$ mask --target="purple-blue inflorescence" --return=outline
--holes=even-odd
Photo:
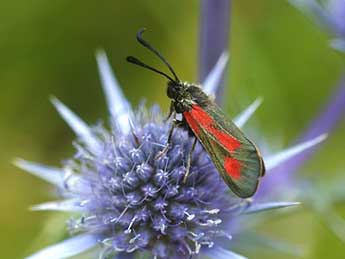
[[[69,223],[70,229],[75,232],[84,231],[95,233],[103,237],[102,242],[116,251],[131,253],[137,250],[144,250],[151,251],[156,258],[188,258],[193,254],[198,253],[202,246],[212,247],[217,236],[229,237],[231,233],[225,233],[223,229],[224,224],[231,219],[231,213],[235,213],[241,206],[241,201],[237,198],[229,196],[228,189],[219,176],[207,153],[198,144],[192,157],[191,172],[186,184],[181,183],[186,170],[187,156],[194,139],[185,130],[179,129],[174,131],[170,148],[167,154],[157,159],[155,158],[166,144],[170,124],[162,122],[160,113],[153,109],[150,117],[143,112],[133,122],[133,130],[126,134],[118,132],[114,134],[103,129],[97,134],[101,137],[102,151],[96,155],[79,146],[79,151],[73,159],[65,165],[68,170],[81,173],[83,183],[69,191],[68,177],[65,183],[65,193],[83,201],[83,215],[81,219]]]

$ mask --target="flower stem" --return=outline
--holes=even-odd
[[[199,79],[201,83],[216,63],[222,52],[228,48],[230,28],[231,4],[231,0],[201,0],[200,43]],[[222,84],[218,89],[216,93],[216,100],[218,104],[222,104],[224,92],[224,84]]]

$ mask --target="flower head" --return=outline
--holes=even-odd
[[[78,153],[65,163],[62,169],[48,167],[22,160],[15,161],[18,166],[58,186],[63,200],[55,202],[50,202],[34,206],[33,210],[54,210],[78,212],[80,216],[69,221],[68,228],[75,237],[56,245],[47,248],[27,258],[38,259],[44,258],[57,259],[70,257],[99,244],[101,249],[100,258],[107,258],[114,255],[136,255],[145,251],[155,258],[187,258],[200,253],[207,254],[213,258],[243,258],[238,255],[222,248],[222,240],[230,240],[232,234],[241,232],[242,228],[234,225],[242,214],[255,213],[265,210],[290,206],[298,204],[293,202],[253,203],[249,200],[244,200],[232,195],[221,179],[209,156],[198,143],[192,157],[190,175],[186,183],[181,182],[186,171],[187,158],[194,139],[184,128],[174,131],[169,151],[157,159],[157,155],[166,145],[170,125],[164,121],[158,107],[154,107],[148,111],[142,106],[136,111],[131,110],[129,103],[125,100],[103,52],[99,52],[97,56],[101,77],[111,117],[110,131],[101,125],[90,127],[58,100],[53,98],[53,103],[58,111],[75,132],[78,138],[75,144]],[[276,166],[321,141],[320,138],[286,150],[265,159],[268,172]],[[205,91],[210,94],[214,93],[226,65],[227,55],[223,54],[205,81]],[[233,121],[241,128],[261,103],[257,100]]]
[[[100,234],[104,245],[117,251],[131,253],[138,250],[144,250],[151,251],[156,258],[187,258],[192,254],[197,253],[202,246],[213,246],[216,236],[230,236],[222,230],[221,226],[231,219],[231,214],[241,204],[237,198],[229,198],[226,185],[222,182],[216,170],[207,153],[198,144],[193,155],[191,173],[186,184],[182,182],[186,169],[187,156],[194,140],[185,130],[179,129],[173,132],[171,147],[167,154],[156,160],[156,157],[166,144],[170,125],[163,122],[159,111],[153,108],[148,115],[142,107],[132,122],[134,130],[128,133],[116,132],[111,133],[102,128],[97,129],[102,149],[94,155],[86,148],[79,146],[77,155],[65,165],[65,170],[80,173],[82,184],[74,184],[75,179],[65,179],[65,195],[77,200],[83,212],[82,220],[74,220],[70,222],[69,227],[74,232],[88,232]]]

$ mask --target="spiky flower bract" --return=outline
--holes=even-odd
[[[345,2],[342,0],[328,0],[324,1],[310,0],[290,0],[288,1],[314,19],[317,23],[328,31],[332,36],[330,44],[333,48],[343,52],[345,52],[345,24],[344,20],[345,14]]]
[[[157,159],[157,154],[166,146],[170,123],[163,120],[159,108],[155,107],[147,111],[141,106],[138,111],[133,111],[120,89],[103,52],[99,52],[97,58],[102,81],[110,113],[110,130],[102,126],[90,127],[58,100],[53,98],[53,103],[61,115],[78,136],[76,143],[77,152],[74,157],[65,162],[62,169],[44,166],[23,160],[16,160],[17,166],[46,180],[59,188],[62,200],[33,206],[33,210],[52,210],[77,212],[79,216],[74,216],[68,223],[69,230],[75,236],[65,241],[42,250],[26,259],[59,259],[71,257],[96,246],[100,248],[100,258],[129,256],[133,257],[146,253],[151,257],[159,259],[189,258],[195,255],[205,255],[216,259],[244,258],[224,248],[233,234],[246,230],[246,226],[236,224],[242,214],[257,213],[265,210],[293,206],[296,202],[278,202],[258,203],[233,196],[221,179],[208,155],[198,143],[192,158],[190,175],[186,184],[181,181],[186,171],[187,157],[194,139],[185,129],[178,129],[173,133],[172,142],[167,153]],[[308,149],[323,139],[317,138],[281,152],[265,159],[267,172],[282,163]],[[210,94],[214,93],[219,83],[226,64],[227,55],[223,54],[204,82],[204,90]],[[257,100],[233,121],[241,128],[254,112],[261,102]]]

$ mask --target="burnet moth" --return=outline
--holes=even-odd
[[[200,142],[209,155],[215,166],[225,182],[236,195],[242,198],[247,198],[253,196],[257,189],[260,179],[265,174],[265,168],[263,160],[258,149],[231,120],[227,119],[224,113],[206,93],[202,90],[201,86],[181,81],[177,76],[171,66],[159,52],[143,39],[142,35],[145,29],[141,29],[137,34],[136,38],[139,43],[152,52],[166,65],[173,76],[172,77],[167,74],[152,67],[131,56],[127,57],[127,61],[134,64],[153,71],[164,76],[169,80],[167,84],[167,96],[171,99],[170,112],[168,118],[174,117],[172,126],[170,129],[167,144],[157,157],[158,158],[165,153],[168,152],[172,134],[175,127],[182,126],[186,126],[196,137],[189,153],[185,176],[183,181],[186,182],[190,169],[191,159],[197,140]],[[176,120],[176,114],[182,114],[182,121]]]

